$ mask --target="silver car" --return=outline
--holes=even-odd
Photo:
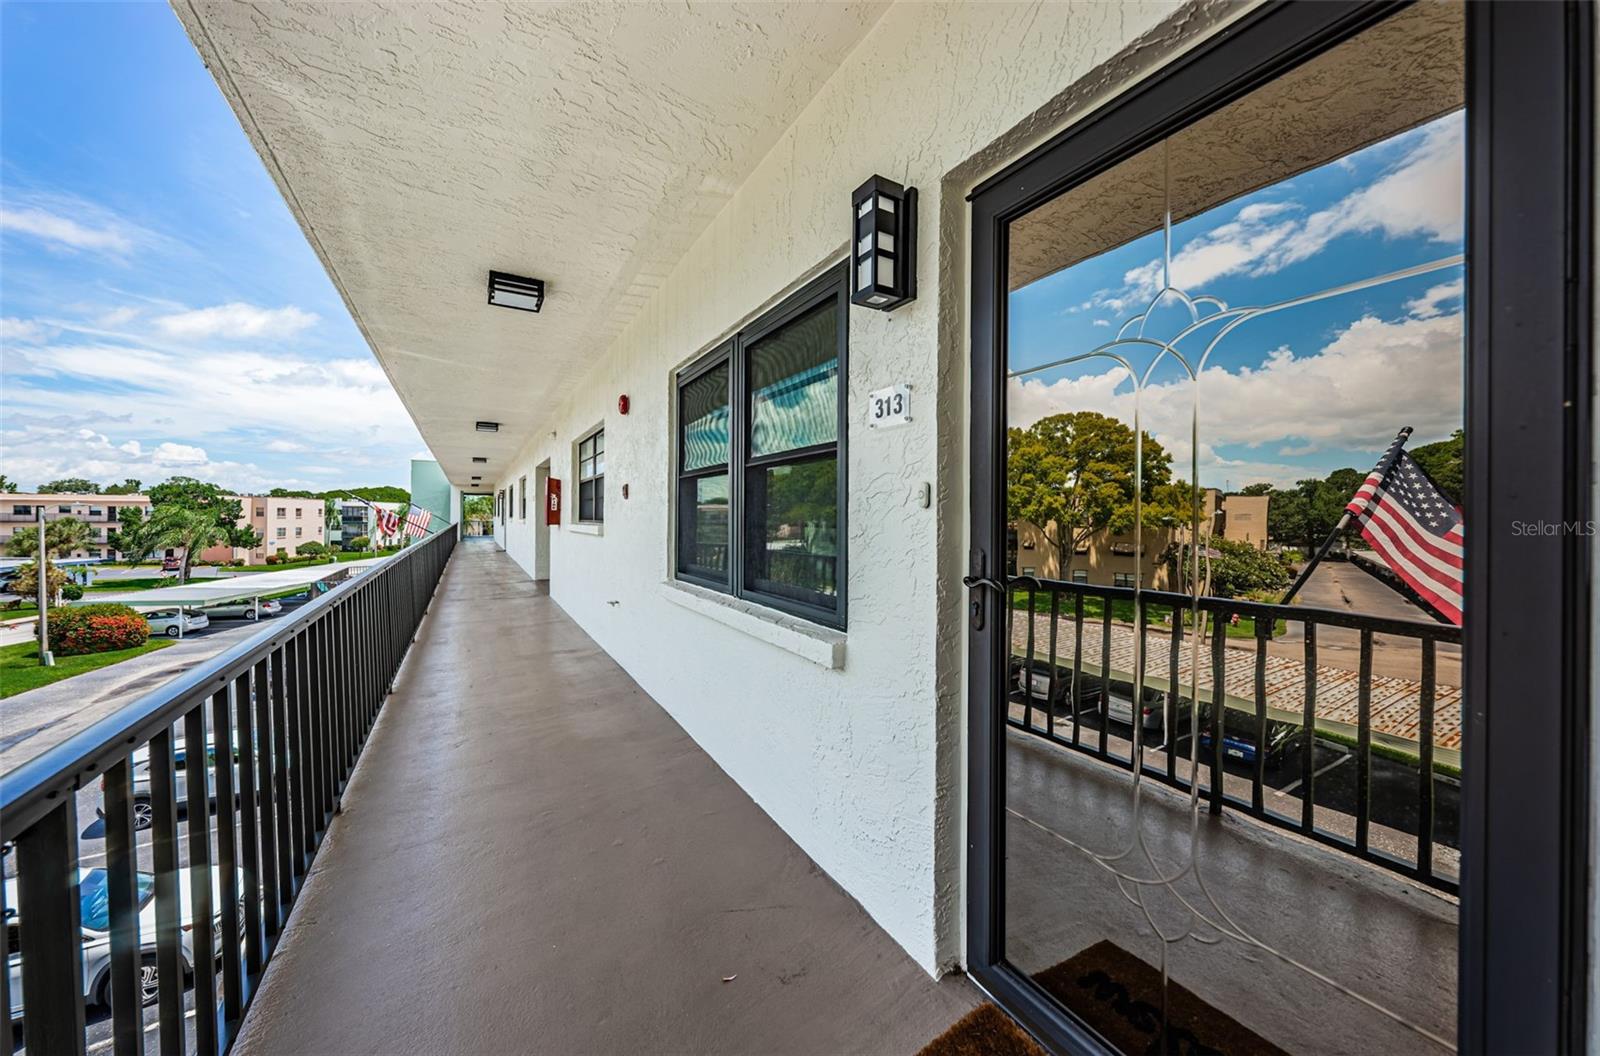
[[[99,867],[79,872],[83,975],[83,994],[86,1004],[108,1004],[111,948],[107,871]],[[148,1007],[158,1000],[158,982],[154,874],[141,872],[136,874],[139,914],[141,1002]],[[12,1019],[23,1019],[19,917],[14,909],[8,907],[6,919],[8,963]],[[193,915],[190,868],[179,869],[181,955],[186,975],[193,971],[195,962],[192,940]],[[16,907],[18,894],[16,877],[5,879],[6,906]],[[213,915],[215,942],[213,959],[221,955],[221,909]],[[221,903],[221,871],[212,870],[212,905]],[[238,904],[241,935],[244,924],[244,905],[242,896]],[[237,887],[243,890],[244,872],[237,870]]]
[[[276,616],[284,610],[280,601],[275,599],[265,599],[257,602],[251,600],[231,602],[217,605],[207,606],[200,610],[202,614],[213,619],[237,619],[254,620],[259,617]]]
[[[151,771],[148,747],[141,747],[133,753],[132,797],[135,830],[147,830],[153,822],[151,784]],[[180,738],[176,738],[173,750],[175,794],[180,810],[184,810],[187,800],[187,755]],[[215,745],[208,740],[204,767],[209,801],[214,807],[216,793],[215,770]],[[233,749],[233,782],[235,790],[239,787],[238,752],[236,744]],[[97,814],[104,816],[104,807],[97,809]],[[105,780],[102,776],[102,793]]]

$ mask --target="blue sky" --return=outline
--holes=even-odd
[[[59,476],[85,476],[106,484],[132,476],[150,484],[178,474],[202,477],[241,491],[409,483],[409,458],[428,457],[423,443],[227,105],[166,3],[64,4],[4,3],[0,5],[0,305],[4,359],[0,430],[6,475],[26,488]]]
[[[1237,488],[1260,479],[1281,485],[1346,466],[1367,470],[1403,424],[1415,427],[1414,445],[1444,438],[1462,423],[1462,265],[1455,265],[1250,319],[1223,337],[1207,359],[1198,384],[1171,358],[1158,363],[1138,399],[1141,425],[1175,454],[1174,474],[1212,486]],[[1459,255],[1463,245],[1463,122],[1459,111],[1179,223],[1174,226],[1170,284],[1194,297],[1207,294],[1234,308],[1269,305]],[[1162,288],[1163,236],[1158,231],[1032,283],[1011,296],[1010,411],[1013,426],[1066,410],[1099,410],[1132,422],[1135,388],[1126,370],[1103,356],[1049,369],[1031,369],[1086,353],[1116,338],[1123,323],[1147,309]],[[1150,314],[1145,334],[1166,341],[1192,321],[1181,301],[1167,293]],[[1202,327],[1177,345],[1193,363],[1223,325],[1221,320]],[[1160,351],[1134,345],[1123,350],[1137,372],[1150,368]],[[1198,446],[1190,440],[1198,388]]]

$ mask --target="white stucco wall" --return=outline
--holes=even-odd
[[[551,530],[551,594],[820,865],[929,971],[960,962],[964,754],[963,658],[966,509],[965,193],[974,182],[1229,17],[1229,8],[1167,4],[978,4],[950,6],[901,3],[891,7],[778,142],[554,418],[541,423],[494,489],[517,483],[547,457],[564,488],[563,526]],[[732,602],[705,600],[671,583],[672,372],[845,254],[851,189],[874,172],[920,189],[919,301],[890,314],[850,310],[848,477],[849,627],[844,635],[751,614]],[[573,440],[602,419],[607,427],[607,521],[600,535],[574,530]],[[892,431],[862,425],[866,392],[897,382],[913,387],[913,421]],[[495,539],[532,575],[536,502],[522,521],[520,498],[507,524],[495,523]],[[615,409],[622,392],[633,402],[626,418]],[[931,509],[919,503],[924,484],[934,489]]]

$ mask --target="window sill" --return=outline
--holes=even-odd
[[[672,603],[803,658],[828,670],[843,670],[847,637],[843,632],[819,626],[753,603],[701,587],[675,580],[662,583],[663,595]]]
[[[603,536],[604,532],[604,523],[578,522],[572,522],[567,527],[575,533],[596,536]]]

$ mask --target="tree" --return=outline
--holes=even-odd
[[[8,591],[17,595],[22,599],[33,599],[37,593],[37,570],[38,562],[35,560],[18,567],[11,579]],[[68,581],[67,574],[52,562],[47,560],[46,565],[47,605],[53,605],[57,597]]]
[[[1463,502],[1464,482],[1464,431],[1459,429],[1454,431],[1449,439],[1411,449],[1410,454],[1430,478],[1451,501],[1458,505]]]
[[[47,555],[51,557],[70,556],[74,551],[87,548],[92,538],[92,530],[87,523],[72,517],[62,517],[46,523],[45,540]],[[7,543],[6,550],[9,555],[19,557],[36,556],[38,549],[38,531],[36,527],[18,528]]]
[[[1271,484],[1264,482],[1258,482],[1247,485],[1238,493],[1245,496],[1257,497],[1262,496],[1270,496],[1274,494],[1276,490]]]
[[[112,546],[123,554],[124,558],[133,563],[142,562],[152,551],[167,546],[167,540],[162,533],[162,526],[156,522],[153,516],[147,518],[143,509],[136,506],[123,506],[118,511],[118,528],[109,541]]]
[[[17,482],[11,480],[3,474],[0,474],[0,493],[16,493],[20,490]]]
[[[315,493],[304,490],[295,490],[280,488],[274,488],[267,493],[271,497],[296,498],[308,499],[321,497]]]
[[[1210,595],[1228,598],[1286,590],[1292,579],[1289,565],[1277,555],[1259,549],[1250,543],[1213,537],[1206,544],[1213,556],[1201,563],[1201,575],[1205,575],[1209,563]]]
[[[38,493],[45,494],[59,494],[63,493],[82,494],[100,494],[100,486],[84,478],[64,478],[41,484],[38,489]]]
[[[1171,483],[1170,456],[1147,432],[1143,437],[1143,474],[1137,473],[1135,432],[1117,419],[1087,411],[1047,416],[1028,428],[1008,430],[1008,519],[1034,523],[1057,551],[1061,578],[1068,578],[1073,552],[1098,531],[1122,532],[1133,528],[1135,494],[1151,503],[1144,511],[1145,524],[1154,527],[1174,517],[1174,511],[1154,504],[1155,489]]]
[[[252,548],[260,544],[260,535],[247,523],[241,524],[243,513],[241,503],[227,494],[220,486],[188,477],[173,477],[164,483],[151,487],[148,492],[152,505],[151,520],[159,525],[159,531],[168,541],[165,545],[181,546],[183,550],[178,582],[186,584],[192,559],[206,547],[221,544],[242,548]]]
[[[363,551],[368,549],[371,545],[371,540],[369,536],[365,535],[358,535],[346,541],[348,549],[355,551]]]
[[[122,484],[106,486],[103,490],[103,494],[110,495],[118,495],[137,494],[141,490],[142,482],[134,478],[125,478]]]
[[[327,552],[327,548],[323,544],[313,541],[299,544],[296,548],[296,556],[315,558],[322,557]]]

